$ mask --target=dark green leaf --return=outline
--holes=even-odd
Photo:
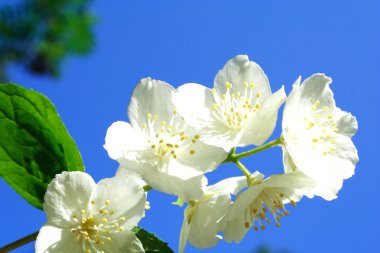
[[[145,251],[147,253],[174,253],[172,249],[169,248],[167,243],[165,242],[164,242],[153,234],[148,232],[140,227],[136,227],[131,231],[135,233],[135,234],[142,243]]]
[[[31,204],[38,208],[42,208],[43,199],[48,183],[54,178],[55,174],[65,171],[71,171],[75,170],[84,171],[84,166],[79,152],[73,140],[67,131],[58,114],[53,104],[44,96],[37,92],[23,88],[14,84],[0,84],[0,176],[24,198]]]

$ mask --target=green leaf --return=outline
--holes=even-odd
[[[38,208],[42,209],[43,198],[48,184],[57,174],[63,171],[84,171],[84,165],[76,145],[63,124],[54,106],[49,99],[37,92],[23,88],[14,84],[0,84],[0,176],[26,200],[32,205]]]
[[[136,227],[132,229],[132,231],[138,238],[142,243],[145,253],[174,253],[173,250],[168,247],[168,243],[167,243],[163,241],[153,234],[148,232],[140,227]]]

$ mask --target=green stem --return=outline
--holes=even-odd
[[[279,145],[283,142],[281,142],[281,138],[280,138],[278,139],[277,139],[267,143],[264,145],[248,151],[237,154],[234,154],[233,158],[237,160],[238,160],[241,158],[252,155],[253,154],[258,153],[269,148],[271,148],[275,146]]]
[[[235,153],[236,149],[237,148],[234,148],[232,149],[227,157],[222,163],[233,162],[231,163],[236,163],[239,159],[262,151],[275,146],[280,145],[281,145],[282,142],[280,137],[279,139],[274,140],[264,145],[248,151],[237,154]]]
[[[0,247],[0,252],[3,253],[9,252],[24,245],[33,241],[36,240],[37,236],[39,232],[38,230],[37,232],[36,232],[18,240],[7,245],[1,248]]]
[[[236,161],[234,162],[244,174],[247,178],[249,180],[251,174],[245,166],[239,161]]]
[[[238,160],[236,158],[235,160],[235,155],[236,147],[234,147],[234,149],[233,147],[227,157],[222,163],[232,162],[233,163]]]

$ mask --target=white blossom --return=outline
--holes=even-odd
[[[186,201],[199,198],[202,194],[202,188],[207,181],[203,174],[214,169],[226,158],[227,154],[223,149],[204,144],[200,139],[201,135],[186,123],[182,117],[178,115],[172,101],[172,97],[176,90],[165,82],[147,78],[142,80],[134,90],[128,110],[128,115],[131,123],[117,121],[108,128],[105,146],[110,157],[117,160],[124,167],[141,174],[144,180],[153,188],[166,193],[177,195]],[[194,104],[187,104],[188,107]]]
[[[246,177],[232,177],[224,180],[214,185],[206,187],[203,197],[198,200],[190,202],[188,207],[184,210],[184,219],[180,236],[179,252],[183,253],[186,245],[187,240],[192,245],[198,248],[209,248],[215,246],[222,237],[216,233],[223,231],[225,224],[225,216],[231,204],[231,198],[230,194],[235,194],[241,190],[246,184]]]
[[[227,62],[222,70],[219,71],[214,80],[214,88],[210,89],[201,85],[193,83],[187,84],[180,86],[174,100],[179,112],[186,120],[190,124],[203,133],[201,139],[210,144],[221,147],[228,151],[237,146],[244,146],[252,144],[256,145],[260,145],[266,141],[273,131],[276,123],[278,110],[281,105],[286,99],[286,95],[283,88],[272,94],[268,79],[260,66],[249,60],[247,56],[243,55],[239,55]]]
[[[355,165],[358,160],[357,150],[351,140],[358,127],[356,118],[349,113],[343,111],[336,107],[332,92],[329,86],[332,80],[328,77],[322,74],[316,74],[305,80],[300,86],[300,77],[295,83],[287,101],[284,111],[282,126],[283,131],[282,136],[284,159],[285,171],[300,171],[304,173],[312,179],[316,181],[316,187],[310,192],[310,196],[314,194],[328,200],[336,198],[336,194],[342,187],[343,180],[351,177],[354,173]]]
[[[143,189],[143,181],[139,178],[131,176],[119,175],[115,177],[101,180],[97,185],[88,174],[81,172],[64,172],[56,177],[49,185],[45,195],[43,208],[46,213],[48,221],[41,229],[36,241],[36,253],[80,253],[100,253],[104,252],[121,253],[144,253],[142,245],[138,238],[130,231],[137,224],[144,214],[146,195]]]
[[[227,225],[224,233],[226,242],[236,241],[234,242],[240,242],[251,227],[256,231],[265,229],[266,225],[274,221],[277,227],[281,226],[280,221],[282,217],[289,215],[289,211],[286,209],[285,204],[289,203],[294,206],[302,198],[303,194],[313,187],[313,181],[300,172],[296,172],[278,175],[274,175],[264,180],[264,175],[258,172],[254,172],[251,176],[247,189],[239,194],[228,213],[227,218]]]

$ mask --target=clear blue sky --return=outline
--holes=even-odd
[[[65,61],[61,78],[57,80],[38,78],[29,75],[16,66],[9,66],[11,81],[43,93],[52,100],[81,151],[87,170],[96,180],[114,175],[118,163],[110,159],[102,146],[107,128],[114,121],[127,120],[126,109],[133,89],[140,79],[148,76],[166,81],[175,86],[188,82],[196,82],[212,87],[214,76],[227,60],[238,54],[248,54],[250,58],[260,64],[268,76],[274,91],[284,84],[288,93],[293,81],[300,75],[306,77],[317,72],[325,73],[333,78],[332,86],[338,106],[357,115],[360,129],[354,139],[360,157],[355,176],[345,182],[337,200],[328,202],[318,198],[310,200],[305,198],[297,207],[291,209],[291,215],[285,219],[280,230],[274,226],[258,233],[251,231],[239,245],[222,242],[216,247],[203,252],[208,253],[233,252],[250,253],[261,244],[269,245],[273,249],[288,249],[295,253],[378,252],[380,219],[377,212],[380,208],[378,146],[380,139],[378,130],[380,82],[378,76],[380,69],[380,5],[378,1],[360,0],[333,1],[329,0],[265,1],[241,0],[237,1],[195,0],[186,2],[162,0],[141,1],[113,1],[97,0],[90,6],[99,19],[96,29],[97,44],[93,53],[85,58],[70,58]],[[0,180],[1,203],[0,214],[1,219],[0,246],[39,229],[45,220],[44,213],[30,206],[15,193],[4,181]],[[183,210],[170,204],[175,197],[152,191],[148,194],[152,207],[141,224],[145,229],[156,233],[176,251],[179,233],[183,217]],[[269,174],[282,169],[280,149],[275,149],[243,161],[250,169]],[[238,169],[228,164],[209,175],[211,182],[233,175],[240,175]],[[32,253],[35,246],[31,244],[16,251],[20,253]],[[202,252],[189,246],[186,252]],[[280,133],[278,128],[271,138],[277,138]]]

